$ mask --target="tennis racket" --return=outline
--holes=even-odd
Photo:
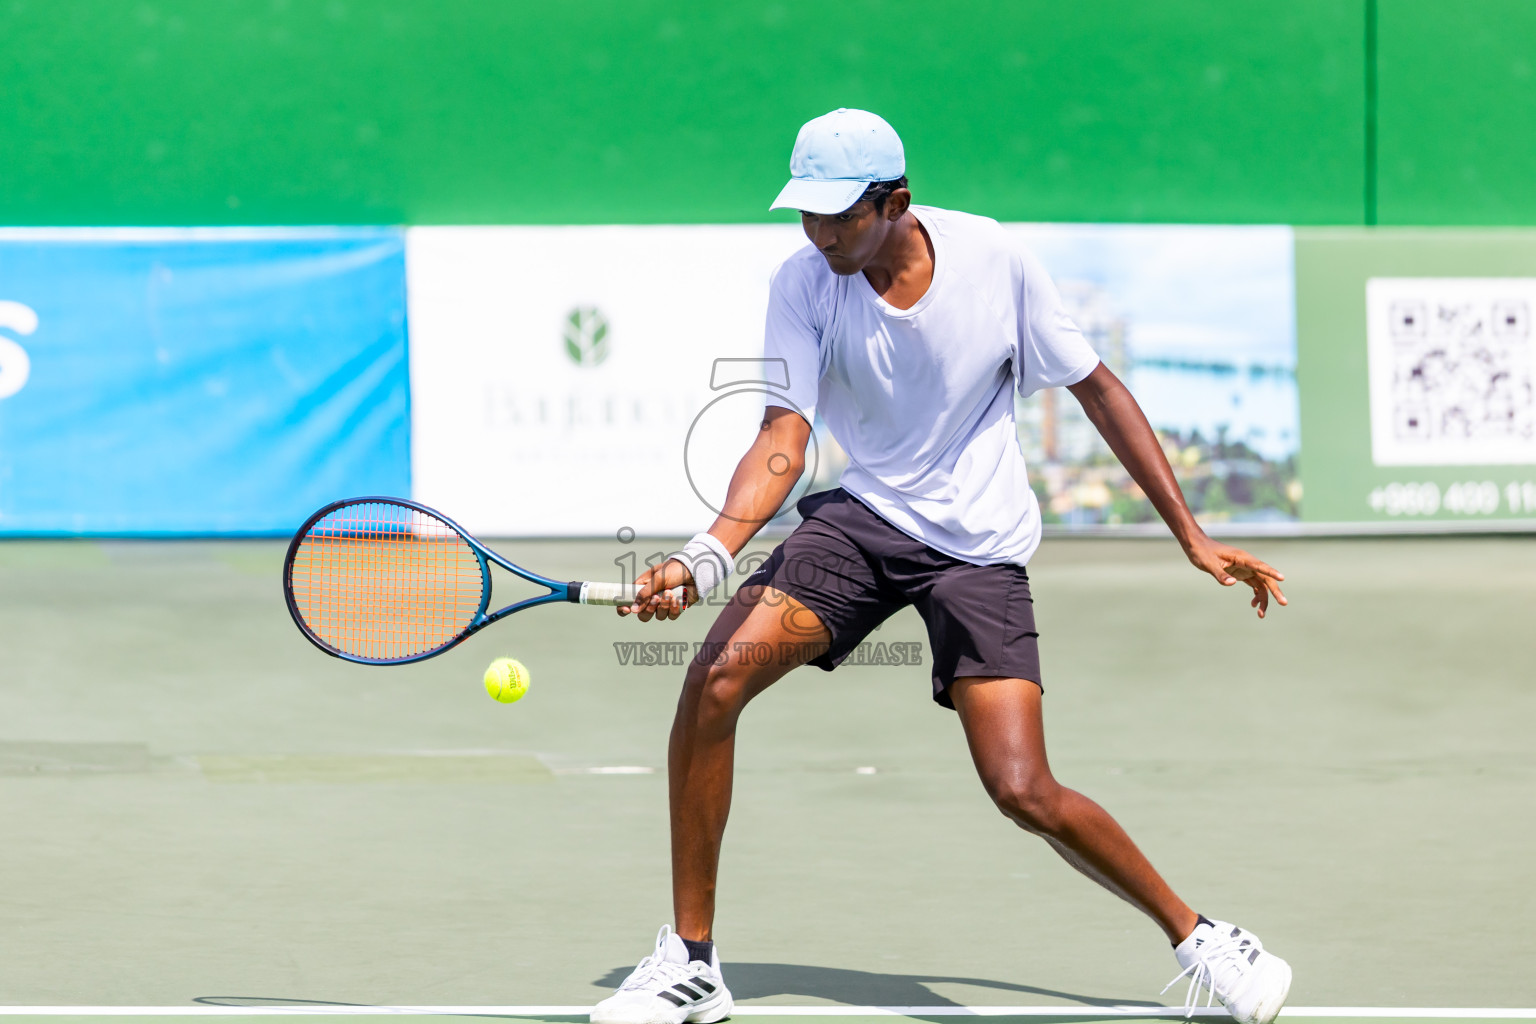
[[[446,516],[416,502],[392,497],[359,497],[332,502],[312,514],[298,530],[288,548],[282,575],[287,606],[299,630],[324,652],[352,662],[379,665],[405,664],[439,655],[490,624],[530,607],[557,602],[612,606],[632,603],[639,589],[635,584],[554,580],[522,568],[483,545]],[[525,580],[549,591],[490,612],[492,562]],[[681,600],[684,588],[673,588],[671,595]]]

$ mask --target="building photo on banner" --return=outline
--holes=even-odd
[[[1184,226],[1020,225],[1013,232],[1050,269],[1074,319],[1109,368],[1127,384],[1159,436],[1193,512],[1206,525],[1282,526],[1300,522],[1304,489],[1298,466],[1302,440],[1297,392],[1292,237],[1290,228]],[[1046,522],[1068,528],[1160,523],[1152,506],[1069,395],[1049,389],[1020,404],[1019,432]]]

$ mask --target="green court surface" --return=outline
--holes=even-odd
[[[696,608],[677,623],[645,625],[590,607],[535,608],[420,666],[363,669],[323,656],[294,631],[280,597],[281,542],[0,542],[0,952],[0,1010],[14,1018],[217,1015],[228,1020],[380,1012],[571,1021],[625,975],[669,916],[664,748],[681,668],[621,664],[615,642],[701,639],[713,612]],[[1244,599],[1191,571],[1171,541],[1049,539],[1031,568],[1044,656],[1048,738],[1058,776],[1107,805],[1194,907],[1248,925],[1294,965],[1296,1019],[1507,1019],[1536,1004],[1536,641],[1536,539],[1260,540],[1249,546],[1288,573],[1292,605],[1257,622]],[[749,709],[741,726],[735,806],[724,853],[717,938],[741,1016],[842,1021],[885,1007],[924,1021],[985,1012],[1038,1022],[1115,1019],[1182,1001],[1184,985],[1158,995],[1177,968],[1160,934],[1133,910],[1085,882],[991,809],[971,771],[955,716],[931,704],[926,667],[868,665],[794,672]],[[497,544],[519,561],[556,577],[616,578],[614,559],[647,546],[592,541]],[[507,707],[488,700],[479,681],[484,664],[502,653],[522,658],[534,675],[530,696]],[[927,644],[917,617],[903,612],[873,639]]]

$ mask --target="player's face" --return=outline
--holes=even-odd
[[[801,211],[802,226],[808,239],[820,250],[833,272],[845,276],[860,273],[874,258],[890,233],[889,200],[885,212],[877,211],[873,202],[861,201],[839,214],[819,214]]]

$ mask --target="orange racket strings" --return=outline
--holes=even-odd
[[[450,642],[472,623],[484,596],[485,582],[480,562],[467,542],[442,520],[415,509],[379,501],[341,507],[313,524],[302,539],[291,564],[291,590],[302,620],[317,637],[344,654],[381,661],[421,655]]]

